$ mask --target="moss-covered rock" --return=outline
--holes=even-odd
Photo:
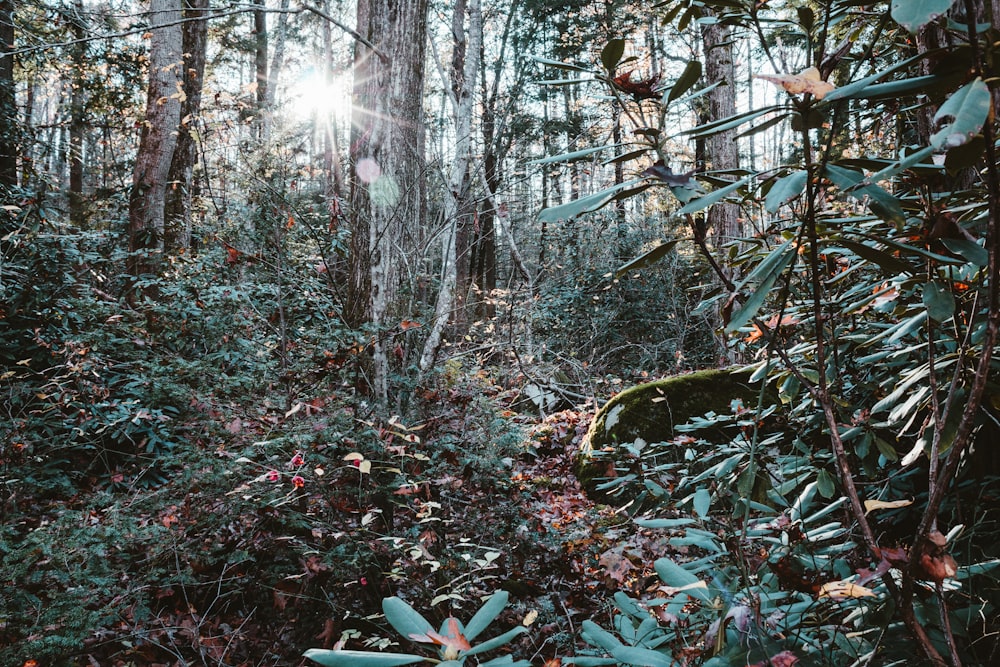
[[[749,381],[750,373],[725,369],[714,369],[689,373],[631,387],[614,396],[597,412],[583,441],[577,468],[578,477],[584,489],[594,498],[598,478],[607,477],[609,460],[594,462],[590,456],[591,452],[612,448],[641,439],[647,443],[671,441],[677,434],[674,427],[688,422],[691,418],[709,413],[729,413],[734,400],[741,400],[744,406],[756,406],[761,385]]]

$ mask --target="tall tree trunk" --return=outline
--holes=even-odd
[[[731,28],[721,23],[706,22],[701,28],[703,46],[705,54],[705,85],[720,84],[708,93],[708,119],[713,122],[736,114],[736,85]],[[739,160],[735,129],[714,134],[705,141],[705,166],[711,170],[730,170],[739,168]],[[718,245],[739,237],[742,233],[739,217],[739,205],[722,203],[709,208],[707,223]]]
[[[14,188],[17,184],[17,114],[15,94],[14,67],[12,52],[14,48],[13,7],[13,0],[0,0],[0,187]]]
[[[189,249],[192,237],[192,205],[195,194],[194,169],[197,162],[197,146],[193,131],[198,121],[203,91],[203,83],[206,60],[208,0],[184,0],[184,16],[187,21],[183,26],[183,50],[185,61],[183,69],[183,84],[184,98],[181,104],[180,114],[181,118],[176,147],[171,162],[168,178],[170,186],[167,192],[165,220],[165,251],[170,252]]]
[[[264,4],[259,2],[254,5],[253,14],[255,46],[255,69],[257,116],[257,125],[259,132],[259,139],[266,140],[270,132],[270,123],[268,103],[269,98],[268,55],[268,36],[266,14]]]
[[[358,0],[357,31],[379,51],[356,44],[352,154],[354,169],[351,191],[352,246],[350,282],[345,314],[353,320],[368,319],[377,331],[373,349],[373,386],[376,397],[385,404],[388,400],[389,344],[383,335],[395,305],[405,251],[408,225],[422,225],[425,217],[423,88],[427,25],[428,0]]]
[[[179,93],[182,89],[183,38],[181,23],[181,0],[151,0],[151,33],[149,53],[149,80],[145,118],[142,128],[139,148],[136,156],[129,210],[129,248],[128,271],[134,278],[159,272],[163,247],[165,200],[169,168],[176,145],[181,106]]]
[[[433,364],[442,341],[443,331],[456,310],[464,307],[464,300],[456,295],[456,288],[460,285],[458,263],[467,260],[459,254],[459,249],[467,250],[467,241],[460,246],[463,214],[468,212],[467,202],[469,185],[468,170],[472,155],[472,120],[482,38],[481,0],[457,0],[454,11],[453,30],[455,38],[451,75],[452,103],[455,132],[455,155],[447,188],[444,216],[447,227],[444,242],[442,276],[434,320],[419,362],[420,369],[425,372]],[[468,29],[464,28],[466,9],[468,9]]]
[[[82,41],[86,35],[87,29],[82,0],[75,0],[73,7],[73,14],[68,16],[74,38],[81,41],[72,47],[72,58],[73,66],[70,93],[70,114],[68,155],[69,165],[69,186],[68,199],[71,223],[80,229],[85,225],[85,204],[83,192],[85,112],[85,97],[84,74],[87,68],[86,57],[87,44]]]

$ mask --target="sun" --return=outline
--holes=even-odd
[[[338,121],[349,119],[352,103],[352,82],[349,74],[340,74],[327,79],[322,72],[314,68],[308,68],[289,89],[288,106],[291,116],[298,120],[308,120],[312,119]]]

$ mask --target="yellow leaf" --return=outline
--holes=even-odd
[[[525,616],[522,621],[522,625],[526,627],[530,626],[534,623],[538,616],[538,610],[530,610]]]
[[[846,581],[843,580],[825,583],[820,589],[818,593],[818,598],[828,597],[834,599],[870,597],[875,597],[875,593],[871,590],[865,587]]]
[[[798,74],[778,74],[772,75],[762,74],[754,75],[758,78],[768,81],[780,86],[790,94],[811,94],[817,99],[822,99],[828,93],[835,89],[834,85],[821,79],[818,69],[814,67],[810,67]]]
[[[371,461],[367,460],[362,460],[358,467],[361,473],[365,474],[370,473],[371,467]]]
[[[913,501],[911,500],[884,501],[874,500],[866,500],[864,503],[866,516],[870,512],[881,509],[892,509],[904,507],[911,505]]]
[[[353,452],[344,456],[343,459],[345,461],[364,460],[364,456],[357,452]]]

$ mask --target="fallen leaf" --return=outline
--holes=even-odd
[[[828,597],[834,599],[869,597],[875,597],[875,593],[871,590],[867,588],[844,580],[840,581],[829,582],[821,586],[818,592],[818,598]]]

